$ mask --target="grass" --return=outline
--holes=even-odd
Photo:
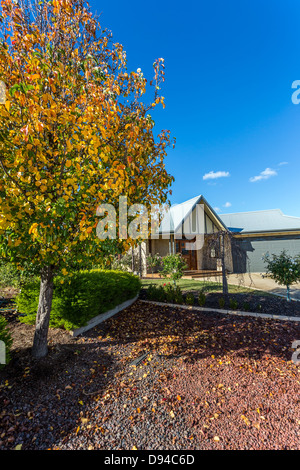
[[[192,291],[196,290],[198,291],[204,288],[207,292],[216,293],[222,292],[222,282],[212,281],[192,279],[181,279],[175,282],[181,289],[183,291]],[[248,288],[243,286],[233,285],[228,284],[228,290],[229,294],[245,293],[249,293],[263,295],[270,295],[261,291]],[[142,287],[146,288],[150,285],[162,285],[166,283],[173,282],[168,279],[162,278],[148,278],[146,279],[142,279]]]

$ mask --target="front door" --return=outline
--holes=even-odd
[[[196,240],[176,240],[176,253],[181,253],[182,257],[185,262],[187,266],[186,270],[197,270],[197,262],[196,251],[187,249],[188,244],[195,241]]]

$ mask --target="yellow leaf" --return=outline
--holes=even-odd
[[[71,160],[67,160],[66,163],[66,167],[69,168],[72,164]]]
[[[136,446],[133,446],[132,450],[138,450]]]
[[[220,439],[218,436],[214,436],[213,440],[217,442],[221,440]]]
[[[21,450],[22,448],[22,444],[18,444],[14,449],[15,450]]]
[[[33,223],[30,228],[29,230],[29,234],[33,233],[31,232],[35,233],[37,230],[38,223],[37,225],[37,223]]]
[[[175,418],[175,414],[174,414],[173,410],[171,410],[170,415],[172,418]]]
[[[250,424],[250,422],[246,416],[242,415],[241,416],[241,417],[247,426],[251,425]]]

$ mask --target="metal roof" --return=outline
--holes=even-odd
[[[199,195],[182,203],[173,205],[164,213],[162,221],[159,228],[159,233],[172,233],[176,232],[184,221],[191,213],[197,204],[203,204],[213,217],[220,227],[224,226],[224,223],[220,217],[216,213],[202,195]],[[226,229],[226,225],[224,228]]]
[[[226,214],[218,214],[230,231],[244,233],[279,231],[300,230],[300,217],[287,216],[279,209],[275,209],[271,210],[267,210]]]

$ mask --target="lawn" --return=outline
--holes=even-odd
[[[217,281],[212,281],[192,279],[181,279],[175,282],[183,291],[198,291],[204,288],[209,292],[222,292],[222,285],[221,278],[219,282]],[[237,293],[257,293],[262,294],[262,292],[242,286],[232,285],[228,285],[228,290],[230,294]],[[169,282],[172,283],[169,279],[161,278],[148,278],[146,279],[142,279],[142,285],[146,288],[152,284],[158,285],[162,285]],[[269,295],[268,293],[264,293],[264,295]]]

